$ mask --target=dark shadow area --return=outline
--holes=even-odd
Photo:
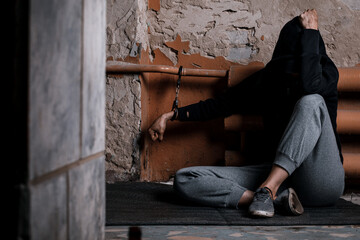
[[[172,186],[163,184],[142,182],[125,182],[127,183],[106,184],[106,226],[119,225],[243,225],[256,226],[254,225],[273,226],[304,225],[351,225],[360,223],[360,206],[340,198],[336,206],[317,208],[305,208],[304,214],[298,217],[275,214],[274,218],[266,219],[249,218],[246,208],[240,209],[215,208],[197,205],[187,202],[175,193]]]
[[[6,67],[3,69],[10,69],[4,74],[8,74],[10,78],[10,90],[6,92],[10,94],[11,104],[7,114],[11,118],[4,118],[9,122],[5,125],[10,129],[5,137],[5,149],[9,149],[8,154],[10,160],[5,162],[5,167],[9,172],[9,188],[10,197],[5,197],[9,202],[10,208],[8,212],[10,213],[6,223],[10,226],[5,228],[5,234],[8,239],[30,239],[30,229],[29,217],[30,211],[29,176],[28,177],[29,168],[28,133],[29,135],[28,122],[29,112],[28,108],[29,88],[29,31],[30,5],[29,1],[23,1],[18,0],[9,2],[7,6],[10,11],[9,24],[7,24],[10,35],[7,46],[10,46],[9,56],[10,60],[6,61]]]

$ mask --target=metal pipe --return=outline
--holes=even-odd
[[[170,66],[162,65],[158,65],[136,64],[122,64],[120,65],[106,65],[106,73],[131,73],[150,72],[165,73],[178,75],[179,68]],[[226,77],[228,72],[227,70],[221,70],[203,69],[199,69],[183,68],[181,74],[182,76],[217,77]]]
[[[225,131],[256,131],[263,130],[263,122],[261,117],[255,115],[253,116],[236,114],[229,117],[225,118],[224,123],[224,127]],[[337,129],[338,133],[345,134],[360,134],[360,110],[343,110],[339,109],[337,112]]]
[[[345,174],[347,178],[359,179],[360,177],[360,154],[358,153],[343,153],[344,161],[344,166]]]
[[[360,111],[356,110],[338,110],[337,113],[337,132],[340,133],[359,134],[360,134]]]
[[[352,67],[344,68],[346,67],[342,68],[339,68],[339,76],[338,89],[339,91],[350,92],[356,92],[360,91],[360,67]]]
[[[106,73],[133,73],[150,72],[165,73],[177,75],[180,68],[171,66],[163,65],[135,64],[127,64],[110,64],[106,66]],[[351,67],[349,68],[339,68],[339,75],[338,91],[360,91],[360,67]],[[181,75],[184,76],[214,77],[228,77],[228,70],[199,69],[183,68]]]

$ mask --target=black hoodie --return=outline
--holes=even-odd
[[[300,24],[299,18],[295,17],[284,26],[281,31],[271,60],[263,69],[255,73],[238,84],[215,98],[205,100],[198,103],[179,108],[178,119],[181,121],[202,121],[220,117],[227,117],[235,113],[246,114],[261,114],[264,120],[266,144],[266,148],[264,152],[270,158],[274,156],[279,142],[291,116],[294,107],[296,103],[302,96],[310,94],[318,94],[323,97],[327,106],[334,132],[337,140],[341,161],[343,162],[341,151],[341,147],[336,130],[337,104],[338,102],[337,85],[339,76],[337,68],[330,58],[327,56],[324,43],[319,31],[310,29],[304,29]]]

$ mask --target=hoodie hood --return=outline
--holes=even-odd
[[[280,71],[288,73],[298,73],[300,65],[299,60],[301,56],[302,51],[301,46],[301,37],[303,33],[304,29],[301,24],[298,15],[291,20],[285,24],[281,31],[273,53],[272,58],[268,65],[277,69],[277,71],[281,70]],[[322,57],[327,57],[324,42],[320,34],[319,39],[319,52]]]
[[[298,17],[296,17],[291,20],[285,24],[281,31],[276,45],[273,53],[272,60],[275,60],[280,58],[297,56],[299,55],[301,51],[300,47],[300,39],[303,28],[300,24]]]

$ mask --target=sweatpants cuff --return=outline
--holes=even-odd
[[[227,203],[227,207],[231,208],[235,208],[238,209],[238,203],[240,200],[242,196],[245,191],[243,189],[239,189],[236,185],[228,196]]]
[[[280,152],[277,152],[275,159],[274,164],[279,166],[286,170],[290,176],[295,170],[296,168],[296,165],[294,161],[288,156]]]

